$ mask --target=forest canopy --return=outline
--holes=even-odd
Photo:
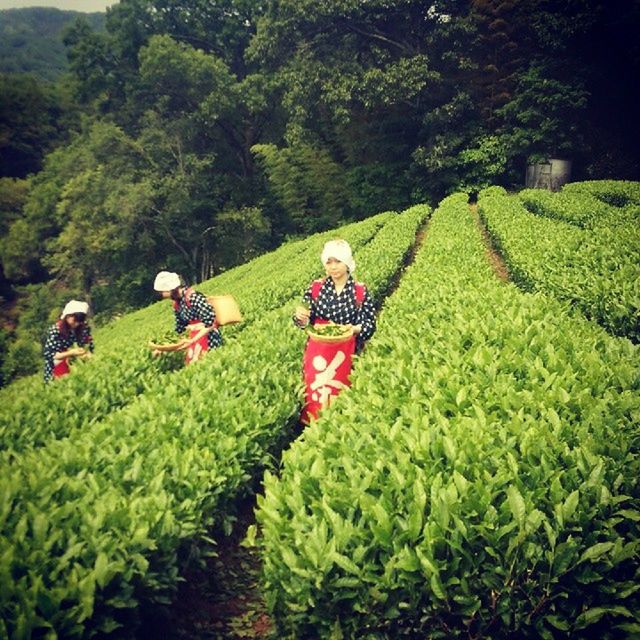
[[[68,62],[63,38],[65,30],[79,18],[83,19],[96,31],[104,31],[105,13],[82,13],[75,11],[66,11],[43,7],[32,7],[21,9],[9,9],[0,11],[0,73],[28,73],[43,81],[55,81],[68,70]]]
[[[52,83],[21,74],[3,74],[0,102],[0,187],[2,294],[11,304],[9,344],[31,343],[62,302],[73,294],[90,301],[94,311],[105,316],[149,302],[154,272],[166,268],[180,272],[189,283],[202,280],[279,244],[283,240],[422,201],[434,203],[447,193],[498,184],[510,188],[522,188],[527,163],[556,156],[573,161],[573,179],[611,178],[639,179],[640,128],[635,118],[638,89],[640,8],[637,2],[529,0],[367,1],[255,0],[122,0],[107,11],[104,29],[82,18],[63,32],[69,71]],[[20,368],[8,354],[3,371],[5,379],[28,367],[22,351]]]

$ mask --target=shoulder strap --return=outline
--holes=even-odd
[[[315,301],[318,297],[321,289],[326,279],[319,279],[313,281],[311,287],[311,298]]]
[[[359,309],[362,305],[365,297],[366,291],[364,284],[355,281],[355,295],[356,305]]]

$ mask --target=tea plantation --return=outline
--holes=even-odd
[[[494,186],[479,193],[479,219],[510,270],[510,283],[501,282],[490,267],[478,222],[462,193],[448,197],[433,211],[425,205],[379,215],[284,246],[197,286],[204,294],[231,293],[239,302],[245,322],[223,330],[225,345],[186,369],[174,358],[152,359],[146,344],[172,327],[172,313],[166,300],[128,315],[95,332],[96,356],[53,385],[31,377],[0,391],[0,639],[135,637],[141,607],[170,601],[189,557],[215,549],[215,537],[230,529],[238,501],[258,491],[256,544],[263,563],[263,588],[277,638],[628,638],[640,636],[640,354],[638,350],[640,291],[640,183],[603,181],[568,184],[558,193],[527,190],[514,195]],[[358,264],[357,279],[366,283],[379,311],[378,331],[356,363],[351,386],[288,447],[302,400],[300,363],[305,337],[291,322],[291,313],[304,288],[323,271],[318,257],[324,242],[338,236],[350,241]]]

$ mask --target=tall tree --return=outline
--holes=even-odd
[[[9,231],[11,225],[22,216],[22,211],[27,198],[29,186],[29,181],[25,180],[8,178],[0,178],[0,238],[5,238]],[[13,297],[13,292],[9,280],[6,276],[4,266],[2,260],[2,252],[0,248],[0,298],[6,299]],[[0,239],[0,247],[2,243]]]
[[[181,43],[213,55],[224,62],[240,81],[252,72],[244,62],[244,51],[255,30],[256,21],[262,10],[261,3],[250,0],[195,0],[187,4],[169,0],[122,0],[107,10],[106,33],[98,33],[89,28],[88,24],[79,22],[68,33],[65,40],[72,69],[79,80],[79,91],[86,101],[97,100],[102,112],[112,112],[124,127],[132,126],[140,116],[140,103],[136,96],[138,87],[139,53],[153,35],[166,35]]]
[[[58,233],[61,227],[57,219],[56,208],[66,182],[86,164],[86,156],[77,137],[70,145],[55,150],[46,157],[43,170],[29,179],[29,190],[22,209],[22,215],[12,221],[6,234],[0,241],[0,255],[5,273],[8,279],[17,284],[40,282],[47,278],[48,274],[42,263],[47,241]]]
[[[140,136],[156,168],[155,209],[168,228],[175,228],[172,241],[187,261],[193,277],[209,277],[214,266],[209,257],[216,237],[216,215],[225,210],[250,205],[255,195],[255,184],[250,149],[265,119],[263,113],[270,108],[260,101],[262,87],[251,75],[239,82],[223,60],[166,36],[154,36],[140,54],[140,85],[139,99],[148,105]]]
[[[472,0],[467,20],[469,29],[468,58],[460,76],[460,91],[448,108],[438,109],[427,115],[426,120],[436,134],[415,152],[416,164],[424,168],[425,179],[432,189],[452,190],[496,183],[521,185],[527,161],[551,157],[556,154],[573,157],[583,151],[583,129],[580,125],[587,103],[584,75],[570,54],[570,27],[582,32],[588,23],[584,2],[564,3],[542,0],[520,3],[509,0]]]
[[[41,83],[31,76],[17,74],[13,75],[1,74],[0,79],[0,177],[23,178],[42,169],[43,156],[67,140],[77,112],[68,92],[63,84],[56,85]]]

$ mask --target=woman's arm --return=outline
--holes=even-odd
[[[52,364],[54,360],[61,360],[66,358],[85,354],[85,349],[81,347],[72,347],[65,349],[63,340],[57,327],[54,325],[48,332],[43,351],[44,358]]]
[[[61,360],[70,357],[81,356],[87,354],[86,350],[82,347],[71,347],[69,349],[55,353],[53,357],[57,360]]]
[[[312,323],[315,318],[315,313],[311,293],[311,287],[309,287],[303,295],[301,305],[297,306],[293,318],[294,324],[300,328],[303,328]]]
[[[203,294],[199,292],[192,292],[189,302],[197,317],[204,326],[198,332],[194,337],[189,339],[185,344],[185,349],[194,344],[201,338],[215,328],[215,324],[216,318],[214,309]]]
[[[357,315],[358,322],[353,326],[354,334],[358,336],[360,340],[365,341],[370,339],[376,330],[376,325],[375,308],[372,300],[367,290],[365,290],[364,298]]]

